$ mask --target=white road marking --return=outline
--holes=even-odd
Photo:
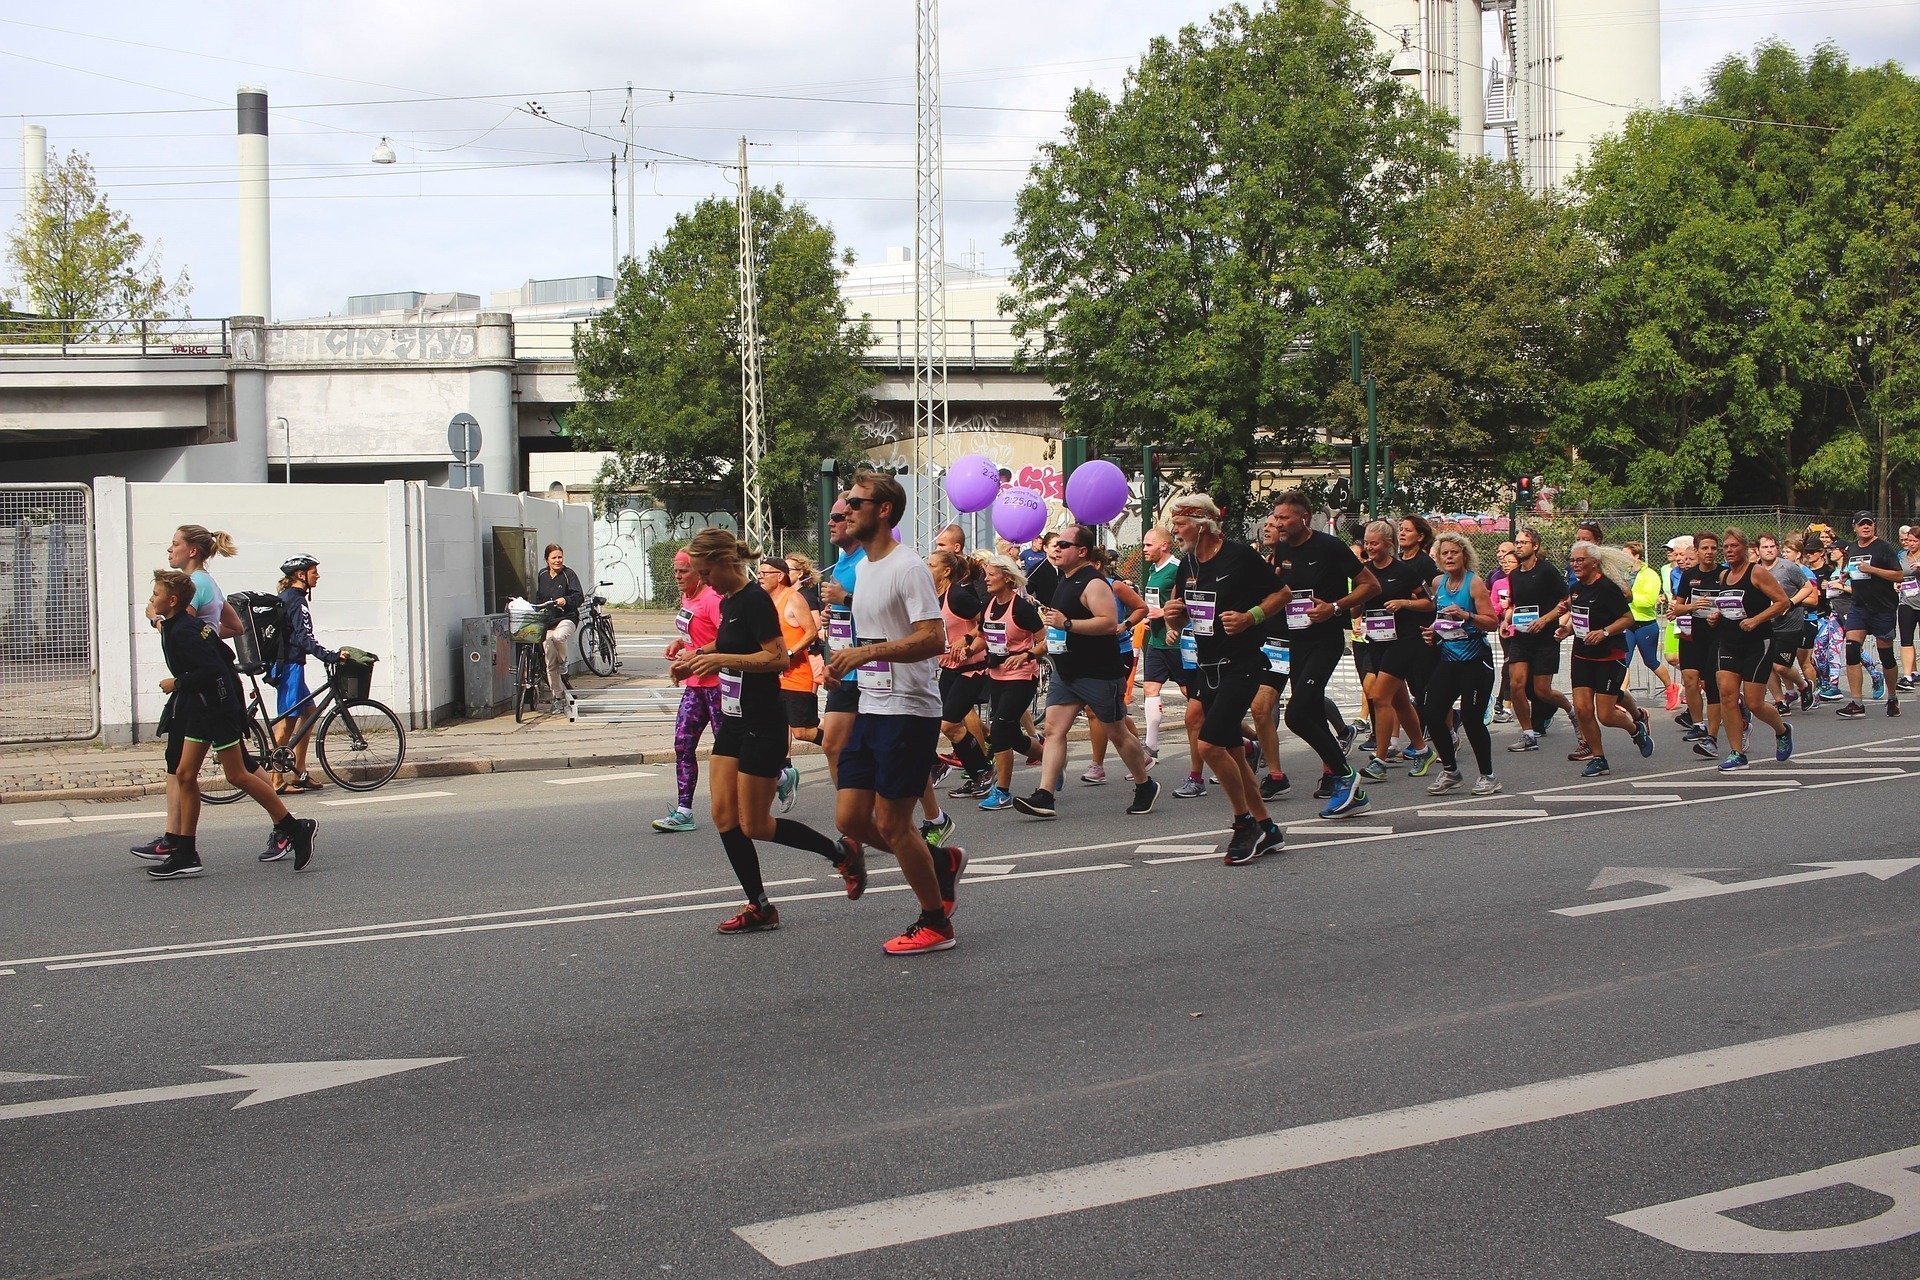
[[[455,793],[447,791],[420,791],[374,796],[367,796],[319,801],[321,805],[330,807],[351,806],[436,798],[452,797]]]
[[[1788,788],[1796,788],[1802,785],[1797,779],[1767,777],[1759,778],[1688,780],[1665,780],[1658,782],[1632,781],[1628,784],[1635,787],[1710,788],[1746,788],[1754,790]]]
[[[1639,869],[1609,868],[1593,883],[1595,888],[1640,880],[1668,886],[1666,892],[1620,900],[1586,904],[1553,910],[1554,914],[1571,917],[1587,916],[1799,884],[1854,875],[1868,875],[1882,882],[1920,865],[1920,859],[1887,859],[1797,864],[1821,869],[1728,883],[1710,881],[1688,874],[1682,869]]]
[[[236,1110],[259,1104],[458,1060],[453,1057],[436,1058],[255,1064],[206,1067],[232,1076],[228,1079],[13,1104],[0,1105],[0,1122],[6,1121],[232,1093],[250,1094],[232,1108]]]
[[[165,819],[167,815],[163,812],[124,813],[68,816],[13,820],[13,826],[34,826],[159,819]]]
[[[1920,1010],[1907,1012],[1455,1098],[1142,1155],[735,1227],[735,1234],[779,1267],[784,1267],[1214,1186],[1533,1124],[1920,1045]]]
[[[1906,773],[1899,767],[1875,767],[1871,765],[1855,766],[1834,764],[1825,765],[1796,766],[1794,770],[1796,777],[1817,776],[1864,775],[1889,775]]]
[[[1538,817],[1547,815],[1549,810],[1536,808],[1532,809],[1477,808],[1471,811],[1471,816],[1511,818]],[[1421,817],[1449,817],[1468,816],[1451,807],[1420,808],[1417,812]]]
[[[78,1078],[64,1075],[44,1074],[0,1071],[0,1085],[25,1083],[58,1081]]]
[[[297,932],[25,958],[0,962],[9,966],[48,965],[61,962],[244,945],[422,926],[554,913],[682,898],[735,894],[738,886],[729,885],[715,888],[680,891],[538,907],[376,923]],[[769,888],[810,882],[812,878],[803,876],[767,882]]]
[[[970,865],[977,865],[984,861],[995,861],[1005,859],[1025,860],[1040,857],[1081,852],[1091,852],[1133,846],[1139,843],[1139,837],[1130,839],[1002,854],[982,854],[974,857]],[[1217,825],[1207,829],[1170,835],[1162,838],[1171,841],[1179,841],[1211,836],[1225,837],[1225,828]]]
[[[568,786],[618,780],[659,777],[655,772],[638,771],[590,775],[584,777],[544,780],[550,785]]]
[[[1333,830],[1339,830],[1351,834],[1383,835],[1392,834],[1395,829],[1391,826],[1379,826],[1334,824],[1323,819],[1284,825],[1284,832],[1289,835],[1327,832]]]
[[[1134,853],[1143,854],[1216,853],[1219,849],[1219,844],[1205,845],[1180,843],[1182,844],[1142,844],[1135,849]]]
[[[962,876],[963,880],[975,874],[990,876],[1001,876],[1016,872],[1011,864],[999,863],[985,863],[975,864],[970,861]],[[872,867],[869,872],[869,876],[897,874],[901,873],[899,866]]]
[[[1584,795],[1548,794],[1528,793],[1527,798],[1540,803],[1584,803],[1601,804],[1618,803],[1641,804],[1659,801],[1679,801],[1683,798],[1677,794],[1648,794],[1614,795],[1592,794]]]
[[[1158,857],[1151,857],[1144,860],[1149,865],[1172,865],[1190,862],[1219,859],[1222,855],[1220,849],[1216,847],[1212,851],[1204,853]]]

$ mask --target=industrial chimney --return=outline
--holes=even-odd
[[[239,264],[241,313],[271,320],[270,227],[268,180],[268,106],[266,90],[242,85],[237,94],[238,122]]]

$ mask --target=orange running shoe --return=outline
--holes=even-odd
[[[738,913],[718,924],[718,932],[725,934],[737,934],[760,931],[770,931],[779,928],[778,910],[770,903],[763,908],[748,902]]]
[[[835,870],[842,875],[847,897],[850,901],[859,899],[865,892],[868,880],[868,872],[862,847],[843,835],[837,842],[843,856],[832,864]]]
[[[932,924],[924,912],[907,931],[882,945],[888,955],[908,955],[942,951],[953,948],[957,943],[951,921]]]

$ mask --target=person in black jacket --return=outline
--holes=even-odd
[[[282,563],[279,595],[282,607],[284,647],[280,661],[276,663],[270,679],[278,691],[276,743],[284,746],[317,715],[316,701],[307,683],[305,669],[308,656],[315,656],[329,664],[337,664],[341,655],[316,641],[308,600],[320,577],[319,563],[313,557],[299,554]],[[311,735],[301,737],[295,746],[294,773],[276,777],[276,793],[283,795],[317,790],[324,786],[308,773],[306,764]]]
[[[558,714],[564,709],[568,643],[576,633],[580,607],[586,594],[576,573],[566,566],[564,550],[559,544],[549,544],[544,551],[545,567],[537,575],[533,602],[549,609],[556,619],[548,631],[545,642],[547,673],[551,698],[550,713]]]
[[[204,870],[196,848],[197,825],[201,804],[197,775],[209,749],[217,753],[228,782],[246,793],[268,812],[278,838],[268,852],[282,844],[294,854],[294,870],[303,870],[310,860],[316,821],[295,818],[254,767],[242,745],[246,724],[243,695],[230,652],[219,639],[216,627],[199,619],[188,609],[195,587],[189,575],[175,570],[156,570],[151,600],[154,615],[163,619],[160,629],[163,652],[170,675],[159,686],[170,697],[162,721],[179,729],[177,759],[170,754],[168,765],[179,791],[181,832],[168,832],[160,849],[166,856],[147,871],[152,879],[197,877]]]

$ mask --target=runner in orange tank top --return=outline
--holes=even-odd
[[[809,650],[818,633],[817,623],[803,596],[791,587],[789,565],[782,559],[767,557],[760,562],[758,580],[774,602],[789,663],[780,676],[779,685],[788,720],[790,739],[817,744],[821,740],[818,701]],[[775,793],[784,813],[792,810],[799,784],[799,774],[789,755],[783,767]]]

